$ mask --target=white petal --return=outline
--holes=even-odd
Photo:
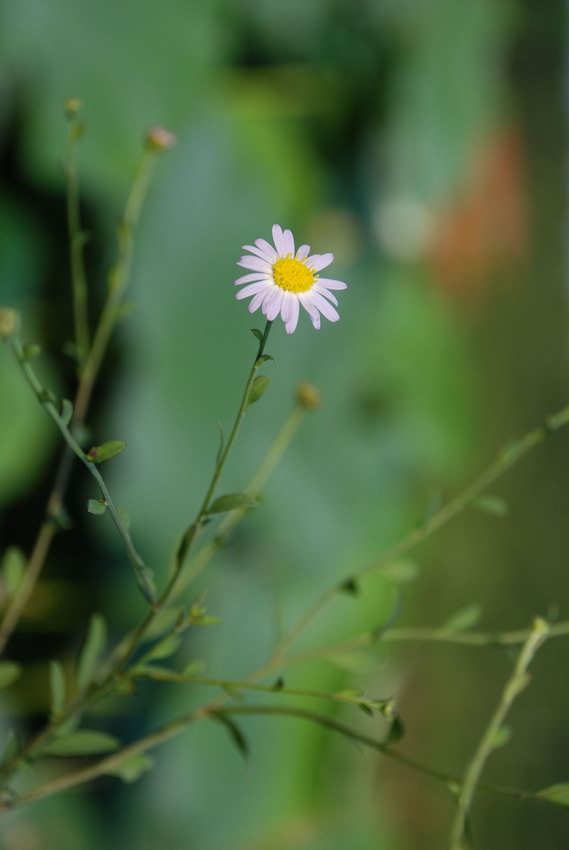
[[[281,318],[286,325],[290,320],[292,308],[292,303],[295,299],[291,292],[285,292],[283,298],[281,309]]]
[[[307,261],[307,265],[309,265],[317,271],[325,268],[333,262],[334,256],[332,253],[328,253],[321,255],[317,254],[309,257]]]
[[[263,313],[269,321],[273,321],[280,311],[281,306],[284,293],[280,288],[275,286],[274,288],[266,298],[263,304]]]
[[[275,224],[272,229],[273,240],[278,254],[280,256],[286,256],[286,245],[282,229],[279,224]]]
[[[340,317],[336,310],[320,295],[312,289],[307,295],[313,304],[329,321],[334,322],[338,321]]]
[[[262,291],[253,297],[248,306],[249,313],[253,313],[260,307],[264,300],[266,296],[266,292]]]
[[[327,289],[338,290],[342,290],[347,288],[347,284],[343,282],[331,279],[321,278],[319,277],[318,281],[319,285],[323,286]]]
[[[271,264],[271,258],[266,252],[261,249],[257,247],[248,245],[243,245],[242,249],[251,253],[255,255],[265,261]]]
[[[297,326],[299,315],[299,300],[297,297],[293,297],[292,302],[291,311],[288,322],[285,325],[285,329],[288,334],[292,334]]]
[[[235,285],[241,285],[247,283],[264,280],[272,280],[266,273],[258,272],[245,275],[239,278],[235,281]]]
[[[272,263],[279,257],[274,247],[267,241],[263,239],[256,239],[255,242],[258,248],[264,252]]]
[[[294,256],[295,251],[295,247],[294,238],[292,233],[289,229],[285,229],[283,235],[286,248],[286,253]]]
[[[317,283],[313,287],[313,291],[317,292],[333,304],[338,306],[338,301],[336,297],[328,290],[323,287],[319,287]]]
[[[250,256],[243,256],[237,264],[243,268],[255,271],[261,271],[270,274],[271,270],[271,265],[266,261],[256,257]]]
[[[310,246],[305,244],[300,246],[296,254],[296,259],[301,260],[305,259],[308,255],[310,251]]]
[[[307,293],[300,293],[298,297],[300,302],[310,317],[313,325],[316,330],[320,329],[320,315],[318,311],[311,301]]]
[[[263,291],[265,291],[272,285],[266,281],[260,281],[262,282],[253,283],[244,287],[238,291],[236,295],[236,299],[239,300],[249,297]]]

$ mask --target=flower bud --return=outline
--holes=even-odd
[[[318,389],[314,386],[310,384],[301,384],[297,387],[296,394],[296,399],[298,406],[305,410],[313,410],[318,408],[321,403],[321,395]]]
[[[147,148],[153,151],[159,152],[168,150],[174,147],[177,140],[175,135],[161,126],[155,126],[148,131],[145,138]]]
[[[0,308],[0,340],[6,340],[16,332],[19,324],[19,313],[11,308]]]
[[[64,106],[65,112],[68,118],[74,117],[80,109],[82,104],[80,100],[76,98],[69,98],[64,101]]]

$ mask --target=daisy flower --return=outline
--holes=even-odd
[[[343,282],[319,276],[319,272],[331,264],[334,258],[332,253],[309,255],[311,246],[301,245],[295,253],[295,243],[291,230],[284,230],[278,225],[274,225],[272,231],[274,246],[263,239],[256,239],[255,246],[245,245],[244,250],[250,252],[239,259],[238,265],[252,272],[236,280],[234,284],[241,287],[236,296],[238,300],[253,297],[248,307],[251,314],[260,308],[269,321],[275,320],[280,313],[287,332],[291,335],[297,327],[300,304],[307,311],[315,329],[320,329],[321,314],[333,323],[341,318],[333,305],[339,304],[331,290],[345,289],[347,285]]]

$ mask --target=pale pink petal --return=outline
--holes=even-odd
[[[334,256],[332,253],[327,253],[322,255],[316,254],[308,258],[307,264],[313,268],[317,271],[325,268],[333,262]]]
[[[333,304],[337,306],[338,302],[337,298],[328,290],[315,284],[313,287],[313,291],[317,292],[325,298],[326,298]]]
[[[320,330],[320,315],[318,311],[311,301],[307,293],[300,293],[298,296],[300,302],[310,317],[313,325],[316,330]]]
[[[237,264],[238,265],[246,269],[264,272],[268,274],[271,272],[271,265],[266,261],[256,257],[248,256],[243,256]]]
[[[249,313],[253,313],[260,307],[264,300],[266,296],[266,292],[262,291],[253,297],[248,306]]]
[[[271,263],[275,262],[278,257],[278,255],[275,249],[269,242],[265,240],[260,238],[255,240],[255,243],[259,249],[263,251],[269,259]]]
[[[286,256],[286,244],[281,226],[277,224],[275,224],[272,229],[273,240],[278,254],[280,256]]]
[[[239,300],[249,297],[263,291],[265,291],[272,285],[266,281],[262,281],[260,282],[250,284],[239,290],[236,294],[236,299]]]
[[[251,253],[255,255],[268,263],[272,262],[271,258],[266,252],[261,249],[257,247],[248,245],[243,245],[242,249]]]
[[[289,229],[285,229],[283,235],[286,248],[286,253],[294,256],[295,251],[295,247],[294,238],[292,233]]]
[[[296,259],[301,260],[305,259],[308,255],[310,251],[310,246],[305,244],[300,246],[296,254]]]
[[[292,334],[295,330],[297,326],[299,315],[299,299],[293,296],[292,300],[291,309],[287,323],[285,325],[285,329],[288,334]]]
[[[320,295],[312,289],[307,295],[311,302],[329,321],[334,322],[338,321],[340,317],[336,310]]]
[[[235,285],[240,285],[257,281],[264,280],[270,280],[271,278],[266,273],[258,272],[245,275],[239,278],[235,281]]]
[[[347,288],[347,284],[343,282],[331,279],[321,278],[319,276],[318,281],[319,285],[323,286],[327,289],[336,290],[342,290]]]

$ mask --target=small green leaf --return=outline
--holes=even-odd
[[[264,362],[274,361],[274,357],[268,354],[263,354],[256,360],[256,364],[259,368]]]
[[[50,662],[50,678],[51,700],[51,717],[56,718],[63,713],[65,705],[65,699],[66,691],[65,678],[62,666],[59,662],[54,660]]]
[[[185,678],[191,678],[196,675],[204,671],[206,665],[204,661],[197,658],[196,660],[189,662],[182,670],[180,675]]]
[[[12,730],[10,730],[7,735],[2,749],[2,753],[0,757],[0,763],[5,764],[11,760],[18,753],[19,747],[19,742],[16,733]]]
[[[17,547],[11,545],[6,551],[2,560],[2,573],[5,590],[8,597],[11,598],[16,594],[25,573],[26,559],[23,552]]]
[[[233,510],[254,508],[258,505],[258,501],[247,493],[230,493],[217,498],[209,508],[207,514],[215,514],[228,512]]]
[[[500,748],[504,746],[510,741],[512,733],[511,728],[507,726],[501,726],[498,730],[491,743],[493,748],[496,749]]]
[[[113,459],[123,452],[126,447],[126,443],[121,440],[113,440],[91,448],[87,453],[88,460],[96,464],[108,461]]]
[[[8,661],[0,662],[0,689],[7,688],[17,680],[21,674],[22,670],[21,666],[14,662]]]
[[[230,734],[232,740],[243,757],[248,757],[249,753],[249,747],[245,736],[238,725],[230,718],[223,714],[212,714],[211,717],[224,725]]]
[[[94,614],[91,618],[85,643],[79,660],[77,680],[79,687],[82,691],[90,684],[106,643],[107,631],[105,622],[103,618],[100,614]]]
[[[550,786],[537,792],[536,796],[541,799],[551,802],[564,807],[569,807],[569,783],[563,783]]]
[[[278,677],[275,681],[273,685],[273,690],[278,691],[282,690],[285,686],[285,681],[283,677]]]
[[[224,449],[225,445],[225,440],[224,431],[222,425],[218,421],[219,435],[219,443],[218,450],[216,456],[216,464],[220,464],[219,463],[223,454]]]
[[[88,502],[87,509],[90,514],[97,515],[101,515],[105,513],[107,505],[103,499],[89,499]]]
[[[253,328],[250,330],[260,343],[263,339],[263,334],[259,329]]]
[[[359,594],[359,586],[355,578],[349,578],[343,582],[339,587],[340,591],[352,596],[355,596]]]
[[[146,640],[154,639],[171,630],[180,618],[182,613],[182,609],[177,607],[172,608],[166,608],[162,610],[155,616],[151,625],[146,632],[145,637]]]
[[[173,634],[165,638],[153,647],[146,656],[146,660],[158,660],[166,658],[174,654],[180,646],[182,641],[180,635]]]
[[[417,576],[419,569],[418,565],[414,562],[410,560],[398,560],[385,565],[381,570],[381,576],[395,584],[402,584],[412,582]]]
[[[62,399],[60,406],[60,418],[64,426],[67,427],[70,423],[72,419],[73,415],[73,406],[72,402],[68,399]]]
[[[483,512],[498,517],[503,517],[507,515],[509,511],[507,503],[502,499],[498,497],[490,495],[484,495],[475,499],[472,503],[472,506]]]
[[[42,350],[40,344],[31,343],[27,343],[23,345],[22,354],[22,360],[28,361],[36,357],[40,354]]]
[[[475,626],[479,621],[481,614],[481,607],[476,604],[464,607],[451,616],[447,622],[442,627],[442,631],[449,634],[463,632]]]
[[[118,748],[120,741],[113,736],[102,732],[87,730],[79,730],[66,737],[57,738],[46,745],[43,749],[43,753],[47,755],[60,756],[72,756],[89,755],[101,753],[110,752]]]
[[[270,376],[263,375],[255,377],[248,398],[248,407],[258,401],[268,389],[271,380]]]
[[[152,758],[145,754],[133,756],[117,765],[114,765],[106,771],[107,775],[115,776],[127,783],[131,783],[136,781],[145,773],[152,769],[154,763]]]
[[[405,733],[405,727],[403,722],[397,714],[393,719],[390,726],[389,731],[384,742],[386,744],[392,744],[396,743],[402,739]]]

